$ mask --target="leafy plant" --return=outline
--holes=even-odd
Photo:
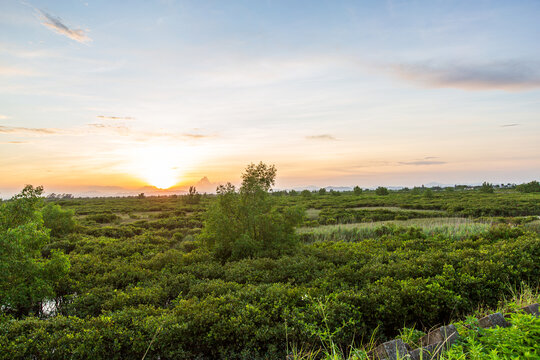
[[[49,231],[43,225],[42,215],[39,210],[43,188],[27,185],[19,194],[14,196],[10,201],[0,204],[0,274],[0,308],[5,312],[13,314],[18,318],[30,314],[42,314],[42,302],[55,296],[54,288],[56,283],[69,272],[69,259],[59,251],[53,250],[48,258],[42,257],[41,250],[50,240]]]
[[[280,211],[274,205],[274,199],[269,196],[269,192],[275,181],[276,170],[273,165],[269,166],[261,162],[257,165],[250,164],[242,175],[242,184],[238,192],[232,184],[220,185],[217,190],[217,201],[207,210],[205,224],[201,237],[214,252],[216,257],[224,261],[230,258],[235,259],[264,255],[273,256],[288,250],[296,243],[295,226],[299,224],[303,217],[303,210],[295,207],[289,207]]]
[[[494,191],[494,189],[493,184],[487,182],[483,182],[480,188],[480,192],[485,193],[493,193]]]

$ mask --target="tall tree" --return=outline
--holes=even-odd
[[[217,187],[217,199],[210,207],[206,214],[205,224],[201,237],[221,260],[235,259],[258,256],[272,256],[288,250],[295,244],[296,236],[293,228],[300,223],[304,212],[299,208],[290,208],[279,211],[275,205],[275,199],[268,195],[275,182],[276,170],[274,165],[267,165],[261,162],[257,164],[249,164],[242,176],[242,183],[238,192],[231,183]]]

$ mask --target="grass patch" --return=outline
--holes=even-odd
[[[314,220],[318,219],[319,215],[321,211],[322,210],[318,209],[311,208],[306,210],[306,214],[305,214],[307,219],[310,220]]]
[[[354,207],[350,209],[355,210],[383,210],[394,211],[415,212],[423,212],[430,213],[434,212],[443,213],[446,211],[441,210],[421,209],[405,208],[393,206],[375,206],[371,207],[367,206],[363,206],[361,207]]]
[[[453,239],[461,239],[473,235],[480,235],[488,232],[491,226],[491,222],[484,222],[461,218],[427,218],[423,219],[395,220],[366,223],[343,224],[335,225],[326,225],[313,228],[306,227],[300,228],[296,231],[306,240],[307,239],[314,241],[356,241],[364,239],[373,238],[385,233],[385,227],[393,228],[406,227],[413,227],[418,228],[427,236],[441,235]]]

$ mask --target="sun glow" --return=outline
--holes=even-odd
[[[151,147],[136,150],[133,155],[133,164],[134,172],[140,177],[146,181],[151,185],[161,189],[166,189],[178,184],[181,178],[181,174],[182,170],[177,152],[178,149],[162,147]]]
[[[162,189],[166,189],[171,187],[178,182],[178,177],[176,172],[173,168],[169,168],[158,164],[153,164],[153,166],[148,169],[149,172],[146,176],[146,180],[152,185],[158,188]]]

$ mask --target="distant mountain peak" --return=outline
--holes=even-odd
[[[194,185],[198,191],[198,192],[202,193],[207,192],[207,193],[211,193],[215,192],[216,188],[217,185],[209,180],[207,176],[205,176],[202,178],[195,184]]]
[[[207,185],[211,184],[211,183],[207,177],[208,176],[204,176],[204,177],[200,179],[197,183],[197,185]]]

